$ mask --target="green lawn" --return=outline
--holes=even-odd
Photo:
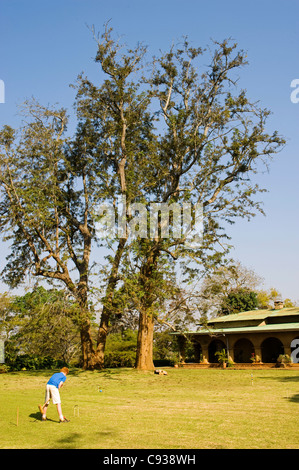
[[[299,449],[298,423],[299,415],[299,372],[285,369],[254,370],[252,379],[250,370],[211,369],[199,370],[188,370],[169,368],[167,376],[160,376],[150,372],[141,372],[129,369],[112,369],[99,372],[87,372],[71,370],[61,394],[64,414],[70,419],[70,423],[59,423],[55,405],[50,404],[47,423],[41,421],[37,405],[43,402],[45,384],[53,371],[26,371],[0,375],[0,448],[37,449],[215,449],[258,449]],[[17,411],[19,407],[19,419],[17,427]]]

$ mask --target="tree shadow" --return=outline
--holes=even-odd
[[[59,441],[55,441],[64,448],[75,448],[76,442],[77,440],[81,438],[82,434],[76,433],[72,433],[67,436],[58,440]]]
[[[273,377],[260,376],[259,378],[263,380],[268,380],[268,379],[272,380],[276,380],[282,382],[299,382],[299,375],[297,375],[295,376],[277,377]]]
[[[294,396],[288,398],[289,403],[290,402],[297,403],[299,404],[299,394],[297,394],[293,395]]]
[[[299,375],[295,376],[282,377],[281,380],[283,382],[299,382]]]

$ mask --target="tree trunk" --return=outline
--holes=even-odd
[[[104,342],[103,339],[95,350],[94,344],[92,338],[91,330],[89,322],[86,322],[86,324],[82,326],[80,331],[81,341],[81,346],[83,361],[83,370],[93,370],[97,369],[100,370],[104,368],[104,354],[106,339],[106,333],[105,336]]]
[[[95,353],[93,345],[90,325],[90,321],[89,320],[85,320],[85,321],[81,323],[80,330],[81,345],[83,364],[83,368],[86,370],[95,368],[94,367],[94,353]]]
[[[98,368],[104,368],[104,364],[105,352],[106,342],[108,333],[109,319],[110,314],[107,307],[104,304],[101,319],[101,320],[98,332],[97,339],[97,348],[96,352],[98,363]]]
[[[153,343],[154,321],[153,316],[148,314],[145,310],[144,312],[140,312],[139,319],[139,327],[137,341],[137,346],[136,361],[135,365],[136,369],[143,370],[154,370],[153,355]]]
[[[141,269],[140,284],[144,294],[141,300],[142,306],[139,315],[139,324],[137,340],[137,349],[135,367],[140,370],[154,370],[153,355],[153,345],[154,323],[154,317],[151,309],[153,301],[153,296],[155,288],[152,282],[152,275],[156,268],[158,253],[160,252],[156,249],[151,249],[143,266]]]
[[[111,313],[113,310],[113,300],[114,292],[118,279],[118,271],[121,259],[125,246],[127,239],[122,237],[119,241],[118,246],[113,262],[106,292],[106,303],[104,303],[101,318],[100,324],[97,336],[97,347],[95,353],[95,359],[97,362],[97,366],[94,368],[103,369],[104,367],[104,359],[107,336],[108,334],[109,320]]]

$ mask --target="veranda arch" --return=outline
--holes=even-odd
[[[208,359],[210,363],[218,363],[218,356],[217,358],[216,352],[219,352],[224,349],[227,353],[227,348],[225,344],[222,340],[218,339],[215,339],[211,341],[208,347]]]
[[[267,363],[274,363],[276,362],[279,355],[284,354],[284,348],[283,344],[280,339],[277,338],[272,336],[265,339],[261,344],[262,362]]]
[[[234,357],[234,362],[239,363],[251,363],[251,360],[252,356],[255,352],[253,344],[249,339],[245,338],[241,338],[235,342],[233,349]]]

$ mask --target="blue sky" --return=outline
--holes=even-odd
[[[152,1],[136,0],[0,0],[0,78],[5,84],[5,103],[0,103],[0,125],[18,126],[17,106],[34,95],[42,104],[59,104],[71,109],[75,93],[69,86],[82,70],[95,81],[101,78],[98,67],[93,61],[96,50],[96,45],[88,26],[94,25],[97,31],[102,31],[104,23],[111,19],[111,25],[129,46],[134,46],[138,41],[148,45],[150,54],[157,54],[160,49],[165,50],[185,34],[195,46],[206,46],[213,39],[220,40],[231,37],[248,53],[249,64],[240,75],[240,87],[247,89],[250,98],[260,101],[262,106],[270,109],[273,113],[269,121],[269,130],[277,129],[287,140],[287,144],[271,165],[269,173],[258,175],[257,180],[270,191],[263,195],[266,217],[258,216],[251,221],[240,220],[227,230],[235,247],[232,255],[265,279],[264,288],[274,286],[281,291],[283,297],[299,301],[299,249],[299,218],[298,214],[299,190],[298,178],[299,174],[299,105],[291,102],[291,81],[299,77],[299,2],[295,0],[258,0],[245,1],[157,0]],[[2,267],[5,259],[6,247],[0,245],[0,262]],[[0,291],[8,289],[0,282]]]

